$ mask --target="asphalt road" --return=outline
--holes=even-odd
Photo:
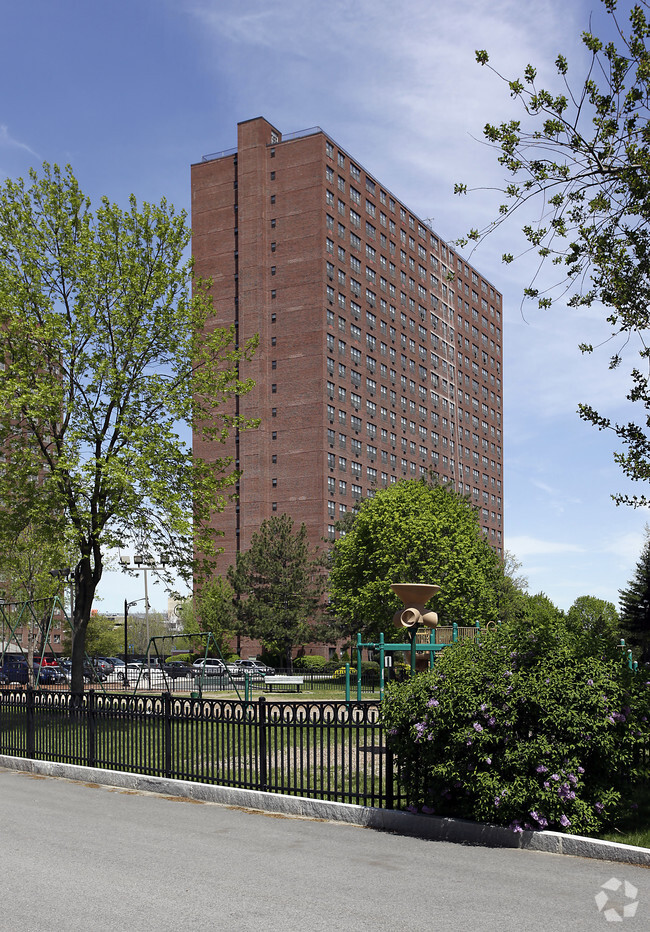
[[[637,915],[623,919],[623,929],[650,929],[650,871],[641,867],[513,849],[489,849],[407,838],[344,824],[280,816],[0,769],[0,931],[5,932],[169,932],[183,930],[230,930],[244,932],[412,932],[427,930],[446,932],[592,930],[613,928],[594,900],[602,885],[614,877],[638,888]],[[609,906],[620,909],[627,900],[611,892]]]

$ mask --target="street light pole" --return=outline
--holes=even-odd
[[[127,670],[128,658],[128,609],[129,605],[125,597],[124,604],[124,686],[125,690],[128,689],[128,674]]]
[[[154,561],[149,559],[149,563],[145,563],[145,557],[141,554],[135,554],[132,561],[135,565],[134,571],[142,571],[144,574],[144,584],[145,622],[147,645],[147,666],[150,675],[151,671],[150,644],[149,616],[148,583],[147,574],[149,570],[164,569],[169,560],[166,554],[160,554],[159,566]],[[130,557],[126,555],[120,557],[120,563],[130,569]]]
[[[137,604],[141,599],[129,602],[125,598],[124,603],[124,686],[126,690],[129,684],[128,681],[128,612],[129,608]]]

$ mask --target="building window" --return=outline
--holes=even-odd
[[[271,436],[273,441],[277,440],[277,431],[273,431]]]
[[[272,417],[276,417],[277,415],[277,408],[273,407],[272,410]]]
[[[271,299],[275,299],[276,297],[276,291],[277,290],[273,289],[271,291]]]
[[[275,478],[272,478],[272,487],[275,488],[277,487],[277,478],[273,477]]]
[[[272,502],[272,511],[277,511],[277,502]]]
[[[277,360],[272,360],[271,366],[272,364],[272,370],[276,370],[277,366]]]
[[[274,218],[272,218],[270,222],[271,228],[275,228],[276,226],[276,219]]]
[[[272,387],[272,393],[277,393],[277,384],[275,383],[273,383],[271,389]]]
[[[276,266],[272,266],[271,269],[271,275],[274,276],[275,276],[276,272]]]

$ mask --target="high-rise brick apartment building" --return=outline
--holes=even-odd
[[[214,518],[225,534],[221,571],[233,562],[238,548],[245,550],[263,519],[286,512],[307,526],[313,544],[335,535],[334,524],[357,501],[398,480],[434,472],[464,492],[479,509],[480,521],[494,547],[502,549],[502,302],[497,290],[340,146],[318,128],[284,136],[262,117],[238,124],[238,149],[209,156],[192,166],[193,253],[198,275],[212,279],[217,324],[236,326],[239,342],[259,333],[259,350],[241,375],[255,379],[255,389],[238,401],[241,415],[261,417],[260,429],[232,437],[232,452],[243,471],[237,504]],[[200,456],[223,455],[223,448],[195,442]]]

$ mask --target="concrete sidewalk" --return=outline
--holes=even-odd
[[[642,867],[576,857],[568,858],[536,851],[453,844],[364,829],[356,825],[201,801],[176,795],[99,785],[97,771],[79,773],[81,782],[6,769],[0,771],[0,869],[3,878],[0,929],[46,932],[215,932],[331,932],[336,929],[370,932],[540,932],[563,929],[590,932],[606,922],[605,909],[619,911],[636,903],[635,917],[625,918],[626,928],[648,928],[650,911],[650,873]],[[164,783],[144,781],[149,786],[164,791]]]
[[[0,766],[22,771],[165,795],[284,815],[347,823],[416,838],[498,848],[515,848],[598,859],[650,867],[650,849],[549,831],[514,833],[507,828],[470,822],[464,820],[365,807],[356,805],[184,781],[49,762],[0,756]]]

